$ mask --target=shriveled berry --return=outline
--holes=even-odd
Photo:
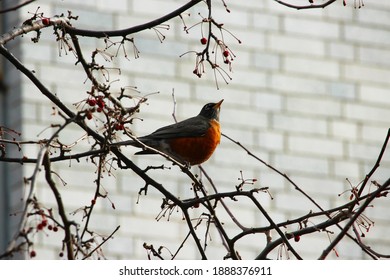
[[[32,258],[36,257],[36,251],[32,250],[30,253],[30,257]]]
[[[300,235],[295,235],[294,237],[294,241],[297,242],[301,241],[300,240]]]

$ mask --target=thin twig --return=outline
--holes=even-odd
[[[1,10],[0,9],[0,14],[6,13],[9,12],[14,11],[35,1],[37,0],[28,0],[26,1],[21,3],[15,6]]]

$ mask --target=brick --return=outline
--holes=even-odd
[[[298,174],[325,175],[329,175],[329,168],[328,161],[322,158],[316,157],[310,157],[291,155],[279,155],[279,154],[275,156],[274,162],[272,162],[272,165],[282,172],[290,172],[295,175]]]
[[[85,0],[81,2],[78,0],[71,0],[67,1],[68,4],[72,4],[73,5],[77,4],[78,5],[92,7],[96,7],[96,0]]]
[[[283,100],[281,96],[276,94],[277,93],[269,93],[257,92],[259,93],[255,93],[255,103],[256,107],[262,110],[271,111],[281,111],[282,109],[283,104]]]
[[[357,97],[357,92],[356,87],[353,83],[341,82],[329,82],[328,86],[329,86],[328,92],[334,97],[347,100],[350,99],[356,99]]]
[[[385,183],[389,178],[390,168],[390,161],[387,156],[383,156],[380,163],[380,168],[376,170],[374,174],[371,178],[372,181],[375,181],[381,184]],[[370,160],[368,160],[364,162],[364,166],[363,168],[365,172],[365,174],[368,174],[373,168],[375,163]],[[373,189],[374,188],[373,184],[371,184],[371,188]],[[378,154],[377,158],[379,156],[379,152]]]
[[[375,0],[373,2],[373,4],[372,2],[374,8],[380,8],[378,9],[388,8],[390,7],[390,3],[386,1],[386,2]]]
[[[346,178],[350,179],[352,182],[356,182],[363,178],[360,178],[356,177],[356,174],[359,174],[360,165],[356,161],[338,160],[333,163],[334,165],[334,170],[333,172],[336,177],[340,178],[340,183]],[[346,181],[343,185],[345,190],[348,186],[347,184]]]
[[[249,21],[250,19],[247,14],[247,10],[233,9],[232,8],[230,13],[227,13],[225,9],[221,8],[217,9],[215,9],[213,13],[213,19],[217,21],[215,22],[222,23],[223,23],[225,27],[229,30],[231,26],[240,27],[240,26],[245,28],[249,25]],[[220,3],[214,3],[217,5]]]
[[[229,83],[232,85],[238,85],[238,83],[244,86],[245,87],[249,87],[258,88],[262,86],[265,86],[267,77],[265,73],[260,71],[254,71],[250,69],[243,68],[238,65],[234,68],[234,73],[233,80]]]
[[[345,60],[343,61],[353,60],[355,57],[355,49],[354,45],[351,44],[346,42],[329,42],[329,51],[328,49],[329,54],[328,55],[339,60]]]
[[[338,194],[344,191],[345,188],[344,181],[338,179],[328,178],[321,178],[313,176],[297,176],[293,175],[293,180],[299,187],[310,195],[316,200],[319,199],[319,202],[323,198],[324,199],[323,204],[320,203],[321,206],[324,207],[328,204],[330,200],[337,198]]]
[[[275,114],[272,119],[272,127],[278,130],[281,130],[287,132],[296,132],[300,134],[304,133],[307,134],[318,134],[323,135],[327,134],[327,123],[325,120],[318,117],[316,118],[309,118],[291,115],[292,114]]]
[[[327,93],[327,87],[325,82],[320,80],[314,79],[308,79],[304,77],[298,77],[290,75],[276,73],[270,77],[269,86],[273,89],[280,91],[291,93],[308,94],[313,95],[311,94],[321,95]]]
[[[126,0],[116,0],[115,4],[113,4],[107,1],[103,0],[98,0],[97,3],[97,8],[102,11],[121,12],[126,12],[128,9],[128,1]]]
[[[282,151],[284,148],[284,138],[283,134],[269,131],[265,132],[262,131],[257,134],[258,144],[261,148],[264,148],[268,150],[275,151]]]
[[[362,12],[357,13],[357,19],[358,21],[366,24],[378,26],[386,28],[390,27],[389,19],[390,17],[390,11],[389,11],[382,9],[372,9],[369,7],[365,8],[360,11]]]
[[[319,39],[313,38],[308,39],[307,37],[303,36],[294,36],[289,34],[276,34],[270,33],[267,38],[267,43],[268,49],[282,53],[293,54],[298,54],[319,56],[323,56],[325,53],[325,43]]]
[[[276,207],[279,209],[289,211],[294,216],[303,215],[313,210],[318,208],[307,198],[297,191],[293,191],[293,192],[281,194],[275,197]],[[319,199],[314,198],[315,201],[320,204],[320,206],[327,208],[330,205],[322,198],[317,198]],[[290,203],[292,199],[295,203]]]
[[[384,124],[385,125],[380,126],[376,124],[363,124],[362,127],[361,132],[363,141],[375,142],[379,143],[383,143],[387,134],[389,127]]]
[[[345,39],[353,43],[357,43],[374,46],[381,46],[388,47],[390,44],[390,31],[386,29],[380,29],[372,27],[361,26],[357,25],[347,25],[344,32],[345,34]]]
[[[262,52],[255,52],[253,61],[255,67],[264,70],[279,70],[280,68],[280,59],[279,55]]]
[[[68,67],[64,66],[63,67],[53,66],[45,66],[44,72],[42,71],[40,79],[46,85],[50,85],[54,83],[58,86],[63,86],[65,87],[70,85],[76,87],[83,83],[86,79],[86,75],[82,72],[75,66]]]
[[[336,4],[337,5],[330,5],[323,9],[324,14],[324,18],[331,21],[339,20],[343,22],[346,22],[353,21],[355,14],[356,14],[354,9],[350,8],[341,8],[340,5]]]
[[[27,61],[31,63],[37,62],[42,63],[51,63],[52,59],[53,58],[55,49],[51,45],[40,42],[40,43],[32,45],[22,45],[22,49],[23,55],[25,59],[24,61]]]
[[[104,248],[103,252],[108,252],[111,254],[117,254],[121,257],[114,258],[117,259],[121,259],[125,258],[133,253],[135,245],[139,245],[141,247],[142,244],[134,244],[134,240],[133,239],[126,236],[118,236],[118,231],[114,236],[113,240],[109,240],[113,242],[107,242],[105,247]]]
[[[171,59],[157,59],[152,57],[146,56],[141,55],[140,59],[131,60],[131,64],[126,60],[121,60],[119,63],[122,70],[122,75],[139,75],[143,77],[151,76],[152,77],[174,77],[174,72],[176,61]],[[151,67],[158,64],[160,67]],[[146,76],[145,73],[149,73]]]
[[[112,30],[114,26],[113,27],[114,19],[113,15],[110,11],[104,12],[98,11],[91,9],[86,6],[85,7],[75,6],[71,8],[73,16],[79,16],[78,20],[73,22],[79,28],[85,28],[97,30]],[[67,14],[67,7],[57,6],[53,9],[55,14],[60,14],[62,13]]]
[[[385,200],[381,198],[379,199],[375,199],[373,205],[374,203],[374,207],[371,207],[367,208],[367,213],[371,219],[372,218],[375,222],[375,226],[372,229],[374,230],[377,225],[380,224],[380,226],[384,226],[387,225],[388,227],[388,219],[386,215],[386,210],[385,210],[387,205]],[[375,230],[380,237],[384,240],[387,240],[387,236],[388,232],[386,231],[382,232]]]
[[[332,100],[327,99],[323,99],[317,98],[318,99],[299,97],[290,97],[286,99],[287,103],[287,110],[290,112],[297,112],[295,113],[323,116],[341,116],[341,104]]]
[[[254,29],[259,30],[257,29],[264,30],[279,30],[280,28],[280,21],[278,16],[270,14],[271,13],[264,13],[256,11],[252,12],[251,14],[253,18],[253,25]]]
[[[117,227],[119,225],[118,220],[115,216],[115,211],[113,210],[112,209],[111,213],[108,211],[104,213],[100,213],[96,212],[92,215],[91,214],[90,222],[88,228],[92,230],[94,232],[100,235],[107,236],[113,232]]]
[[[390,106],[390,102],[388,93],[388,89],[385,87],[380,87],[373,85],[361,85],[360,90],[360,96],[361,100],[365,103],[367,102],[375,104],[380,104],[384,105],[385,104],[389,104]]]
[[[390,51],[386,49],[370,47],[360,47],[358,50],[359,58],[362,62],[372,64],[376,64],[374,65],[389,67],[390,65]]]
[[[304,74],[306,78],[310,76],[315,76],[329,78],[334,79],[339,76],[339,67],[336,62],[321,60],[311,59],[303,57],[302,58],[294,57],[286,57],[284,61],[283,67],[287,72]]]
[[[337,138],[343,139],[356,140],[358,137],[358,127],[356,123],[354,123],[342,120],[333,120],[330,124],[330,128],[331,134]]]
[[[137,48],[141,52],[142,57],[146,56],[155,55],[159,58],[163,56],[167,57],[174,60],[178,60],[180,55],[188,51],[188,47],[186,44],[182,44],[169,40],[165,40],[163,43],[159,42],[157,37],[147,38],[143,36],[137,36],[134,41]]]
[[[234,182],[236,181],[235,177],[239,176],[239,171],[245,169],[254,167],[253,165],[258,163],[258,161],[248,156],[247,152],[237,146],[233,145],[226,146],[223,142],[217,149],[214,153],[211,159],[205,164],[209,164],[213,163],[219,166],[231,166],[234,162],[234,168],[232,168],[232,171],[235,172],[234,177]],[[257,150],[253,148],[248,147],[246,148],[250,148],[251,152],[256,155],[259,155],[263,160],[268,161],[267,156],[262,156],[265,154],[260,154]],[[222,176],[221,180],[225,178],[225,181],[227,175],[222,173],[215,176]],[[236,141],[240,141],[237,138]]]
[[[250,147],[255,145],[255,139],[254,134],[252,130],[248,130],[237,127],[235,128],[228,125],[222,127],[222,132],[229,137],[239,142],[245,146]]]
[[[219,100],[223,98],[224,100],[221,109],[221,119],[225,120],[230,118],[230,116],[225,114],[225,109],[230,107],[235,108],[246,108],[252,105],[254,97],[251,90],[245,90],[236,86],[232,85],[223,88],[223,91],[216,89],[215,84],[211,85],[199,85],[194,88],[196,99],[200,101],[205,104],[208,102],[214,102]]]
[[[390,82],[388,78],[390,75],[390,70],[383,68],[378,68],[370,66],[356,65],[347,65],[345,68],[345,77],[353,81],[360,81],[375,82],[385,84],[389,86]]]
[[[303,154],[320,155],[327,157],[341,157],[343,154],[343,146],[340,141],[310,137],[296,136],[289,136],[287,140],[288,140],[288,146],[291,151],[296,152]]]
[[[264,112],[252,110],[246,110],[246,108],[240,108],[234,109],[230,107],[226,106],[226,109],[224,109],[225,114],[224,120],[231,125],[239,125],[243,123],[246,123],[249,128],[252,127],[257,127],[255,128],[263,127],[267,127],[268,125],[268,117],[266,113]],[[254,121],[249,121],[247,120],[256,120]],[[226,116],[230,116],[229,118]]]
[[[169,1],[169,2],[165,1],[163,2],[156,0],[152,0],[145,3],[140,2],[142,1],[131,1],[130,6],[135,14],[143,14],[147,15],[149,19],[147,20],[152,20],[156,18],[156,17],[160,17],[173,11],[177,9],[180,5],[179,3]],[[196,12],[192,14],[196,16]]]
[[[230,27],[229,30],[233,34],[241,41],[240,45],[244,48],[249,48],[253,49],[260,50],[264,49],[266,37],[264,33],[263,32],[259,32],[255,33],[251,30],[247,29],[232,27]],[[228,41],[234,42],[236,42],[232,39]],[[230,42],[229,45],[231,45]]]
[[[119,223],[121,226],[121,231],[125,234],[129,234],[140,237],[146,239],[155,237],[155,231],[169,233],[169,238],[166,239],[171,239],[176,240],[180,238],[180,235],[178,231],[178,224],[171,221],[171,222],[167,221],[163,219],[161,221],[157,221],[152,217],[144,217],[140,216],[136,217],[124,217],[120,216],[119,219]],[[173,212],[173,215],[176,216],[176,212]],[[159,241],[164,243],[165,241]]]
[[[339,28],[337,24],[332,22],[319,21],[318,19],[309,20],[309,19],[298,18],[290,17],[286,17],[284,21],[284,27],[285,31],[291,34],[301,34],[303,35],[317,37],[331,39],[335,39],[340,38],[340,32]]]
[[[376,107],[367,105],[355,104],[346,104],[345,112],[346,116],[347,117],[351,119],[365,121],[366,123],[370,122],[374,122],[378,124],[381,123],[387,123],[388,125],[388,121],[390,118],[390,111],[386,108]]]
[[[24,103],[20,105],[22,105],[22,109],[24,118],[26,118],[29,120],[33,120],[31,121],[37,122],[37,121],[39,117],[38,108],[37,104],[31,103]]]
[[[229,3],[228,4],[229,7],[243,9],[248,10],[262,10],[266,8],[267,7],[266,3],[260,2],[256,0],[247,0],[247,1],[240,3],[233,2]]]
[[[381,149],[381,145],[373,145],[361,143],[349,143],[348,146],[348,152],[349,158],[354,159],[369,161],[370,162],[366,162],[371,166],[375,162],[379,155]]]

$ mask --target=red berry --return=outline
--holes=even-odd
[[[42,23],[47,26],[50,24],[50,19],[48,18],[42,18]]]
[[[94,199],[93,200],[92,198],[91,203],[93,206],[96,202],[96,200]]]
[[[201,44],[203,45],[207,44],[207,38],[204,37],[200,39]]]
[[[87,111],[86,114],[87,119],[90,120],[94,117],[93,116],[91,112],[92,111]]]
[[[33,258],[36,256],[36,253],[33,249],[30,253],[30,257]]]
[[[53,226],[52,225],[48,225],[48,230],[52,230],[53,228]]]
[[[59,254],[59,257],[63,257],[64,255],[63,251],[62,253],[61,251]]]
[[[226,49],[223,53],[224,58],[225,57],[228,57],[229,55],[229,51],[227,50]]]
[[[58,227],[56,226],[54,226],[53,229],[54,232],[57,232],[58,231]]]
[[[124,125],[121,123],[115,123],[114,128],[116,130],[123,130],[124,129]]]
[[[100,107],[95,110],[98,112],[102,112],[102,108]]]
[[[43,227],[42,223],[41,223],[37,225],[37,230],[42,230],[44,226]]]
[[[199,208],[200,204],[199,202],[196,203],[192,206],[195,208]]]
[[[95,106],[97,103],[96,99],[91,99],[93,98],[89,99],[88,98],[87,103],[91,106]]]
[[[295,235],[294,237],[294,241],[297,242],[301,241],[300,240],[300,235]]]
[[[104,108],[105,106],[105,102],[103,100],[98,100],[100,101],[96,104],[100,107],[98,108]]]
[[[99,108],[104,108],[105,106],[105,101],[104,101],[102,96],[98,96],[96,99],[96,102]]]
[[[48,222],[46,221],[48,220],[42,220],[41,225],[44,227],[46,227]]]

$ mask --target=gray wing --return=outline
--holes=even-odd
[[[139,140],[141,141],[165,139],[180,137],[196,137],[203,136],[207,130],[210,126],[210,125],[207,119],[201,116],[196,116],[198,117],[193,117],[177,123],[160,128],[154,132],[146,136],[140,137]]]

